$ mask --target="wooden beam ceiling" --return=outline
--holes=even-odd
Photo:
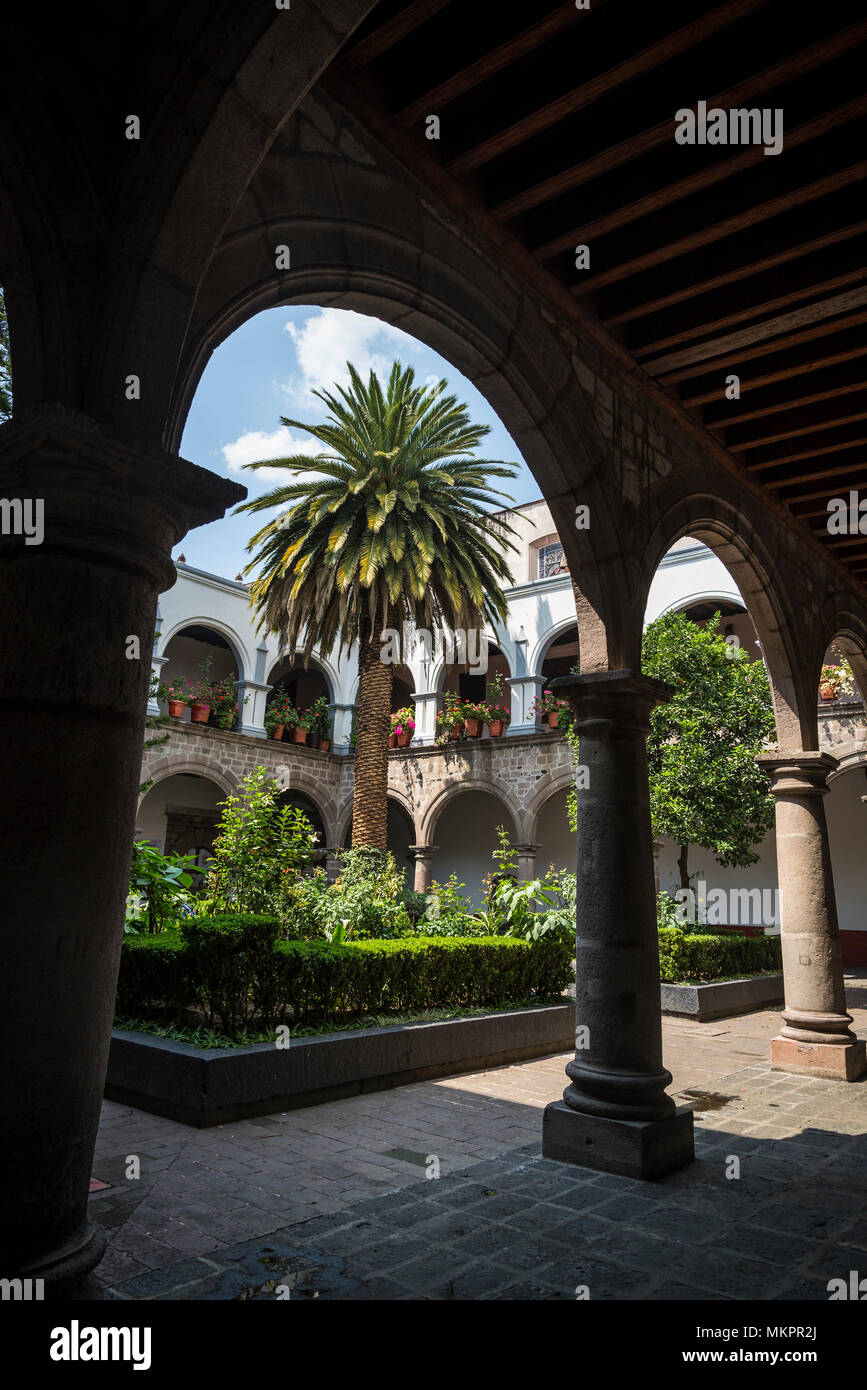
[[[867,484],[867,94],[867,22],[861,0],[826,0],[806,17],[792,11],[789,0],[671,0],[661,9],[623,0],[591,0],[589,10],[549,0],[488,14],[484,26],[466,26],[466,7],[453,0],[381,0],[324,79],[325,84],[512,265],[705,445],[808,539],[809,520],[823,517],[827,498]],[[744,107],[783,113],[782,151],[767,155],[762,141],[733,147],[675,141],[675,113],[701,101],[725,111]],[[860,583],[860,553],[813,528],[831,562]],[[440,141],[425,139],[425,122],[433,114],[440,119]],[[589,246],[590,269],[576,269],[575,248]],[[726,381],[737,376],[740,390],[729,400]]]

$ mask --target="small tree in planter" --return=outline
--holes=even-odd
[[[321,695],[314,701],[311,711],[315,721],[315,732],[318,737],[318,746],[321,751],[326,752],[330,749],[333,715],[328,704],[327,696]]]
[[[409,746],[416,728],[413,707],[408,706],[402,708],[391,715],[391,733],[389,739],[389,747],[399,747],[403,748]]]
[[[505,727],[511,722],[511,712],[502,674],[497,673],[489,681],[487,687],[487,695],[488,701],[486,719],[490,736],[494,738],[501,737]]]

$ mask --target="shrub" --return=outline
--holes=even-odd
[[[123,944],[118,998],[118,1009],[134,1016],[145,1006],[179,1012],[196,998],[213,1027],[218,1017],[223,1031],[235,1035],[254,1017],[271,1026],[289,1015],[297,1023],[369,1013],[398,1013],[450,1006],[494,1007],[533,996],[545,998],[557,995],[572,978],[572,951],[552,935],[533,943],[507,938],[411,938],[363,941],[337,945],[322,941],[277,941],[277,920],[253,916],[191,919],[183,925],[183,936],[143,938]]]
[[[312,857],[316,837],[304,813],[295,806],[278,806],[279,790],[265,768],[258,765],[245,777],[237,793],[226,798],[222,808],[205,893],[219,912],[252,913],[279,913],[288,887]]]
[[[207,917],[190,918],[181,923],[180,932],[185,948],[187,976],[191,988],[211,1027],[219,1015],[226,1032],[234,1032],[253,1017],[270,1017],[273,1013],[278,988],[275,971],[275,948],[279,932],[279,923],[276,917],[251,914],[224,914]]]
[[[727,976],[746,975],[782,969],[781,941],[779,936],[748,937],[738,933],[729,932],[714,934],[685,933],[676,927],[661,927],[659,931],[660,979],[664,982],[712,980]]]

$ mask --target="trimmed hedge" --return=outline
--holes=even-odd
[[[771,972],[782,970],[781,940],[779,936],[761,936],[751,937],[729,932],[714,934],[685,933],[675,927],[663,927],[659,929],[660,980],[667,983],[718,979],[725,976],[752,975],[766,971]]]
[[[400,1013],[453,1006],[496,1007],[532,996],[554,997],[573,979],[572,945],[552,932],[535,942],[499,936],[374,939],[335,945],[321,941],[279,941],[276,918],[226,915],[184,920],[178,933],[126,938],[123,943],[117,1001],[118,1012],[136,1014],[145,1006],[177,1015],[196,1002],[211,1024],[232,1035],[256,1017],[266,1027],[291,1015],[295,1023],[370,1013]]]

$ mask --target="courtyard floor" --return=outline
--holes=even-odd
[[[81,1297],[93,1299],[275,1299],[280,1285],[295,1299],[574,1299],[580,1285],[595,1299],[828,1299],[827,1281],[867,1267],[867,1082],[848,1084],[771,1072],[766,1059],[780,1014],[767,1011],[711,1024],[664,1020],[665,1063],[675,1076],[671,1093],[695,1111],[697,1162],[666,1179],[643,1183],[541,1159],[541,1110],[563,1092],[566,1055],[415,1085],[200,1131],[117,1103],[105,1102],[94,1168],[102,1187],[90,1197],[92,1216],[112,1233],[108,1252]],[[867,1033],[867,972],[847,972],[847,993],[857,1032]],[[140,1160],[140,1177],[126,1177],[133,1154]]]

